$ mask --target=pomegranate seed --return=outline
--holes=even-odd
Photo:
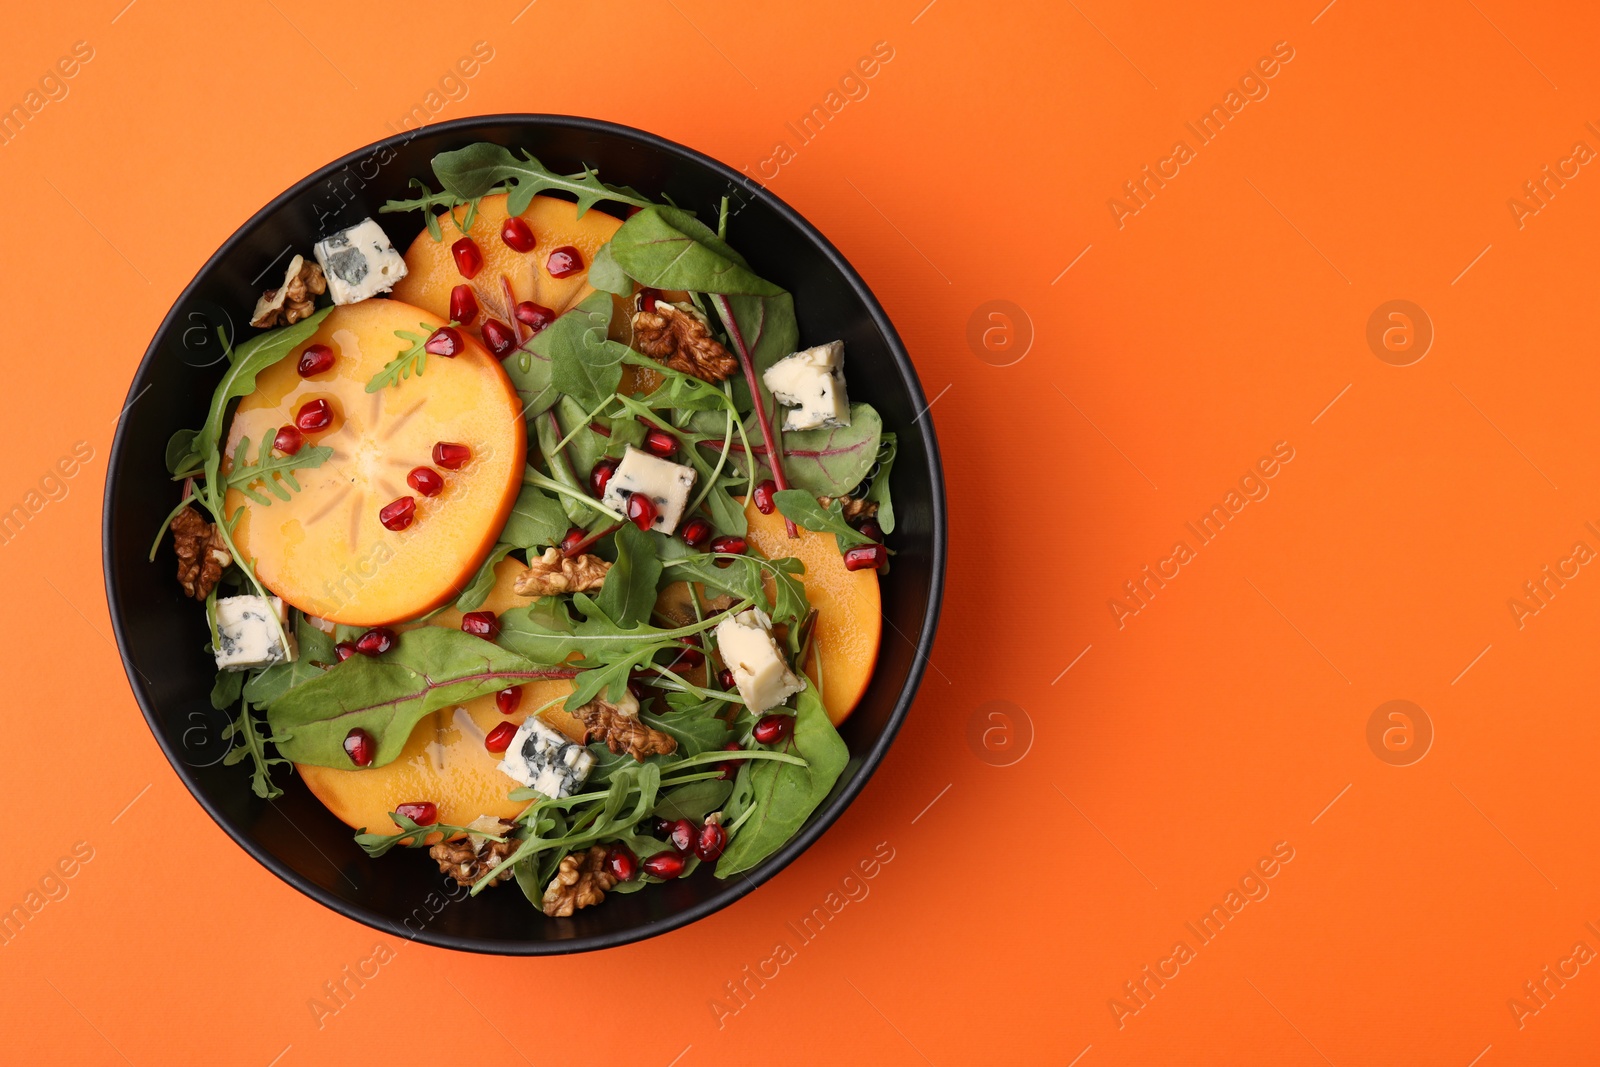
[[[662,852],[651,856],[643,861],[641,866],[645,873],[663,880],[670,880],[679,877],[687,866],[687,862],[684,856],[677,852]]]
[[[354,646],[355,651],[370,657],[375,657],[393,648],[397,641],[396,632],[386,627],[378,627],[369,630],[356,639]]]
[[[728,836],[726,830],[718,822],[708,821],[701,828],[696,839],[694,849],[695,855],[705,862],[712,862],[719,858],[728,844]]]
[[[416,503],[414,497],[407,496],[399,498],[379,510],[380,523],[387,529],[396,532],[403,531],[411,525],[415,518]]]
[[[297,428],[306,433],[314,433],[326,429],[333,422],[333,411],[328,401],[324,399],[317,399],[308,402],[299,409],[295,421]]]
[[[495,699],[498,710],[505,715],[511,715],[519,708],[522,698],[522,691],[521,686],[507,688],[498,692]]]
[[[500,237],[505,245],[520,253],[531,252],[536,246],[537,240],[527,222],[519,217],[514,216],[507,218],[500,231]]]
[[[628,497],[626,511],[627,518],[635,524],[640,530],[647,531],[651,528],[659,513],[655,503],[642,493],[633,493]]]
[[[758,483],[753,492],[753,499],[759,511],[763,514],[771,515],[776,507],[773,495],[777,490],[775,481],[768,479]]]
[[[573,246],[564,246],[553,251],[547,259],[546,269],[553,278],[564,278],[583,270],[585,266],[581,252]]]
[[[561,540],[558,547],[565,554],[573,549],[587,537],[587,532],[580,527],[572,527]]]
[[[427,353],[449,358],[459,355],[464,348],[464,342],[459,332],[454,327],[444,326],[434,331],[424,343],[424,349]]]
[[[296,455],[304,445],[304,438],[299,429],[292,425],[285,425],[278,430],[273,442],[273,448],[286,455]]]
[[[514,332],[509,326],[493,318],[485,320],[480,330],[481,336],[493,355],[502,362],[517,346],[517,340]]]
[[[752,732],[754,739],[759,743],[765,745],[779,744],[788,739],[792,732],[795,720],[793,715],[776,713],[763,716],[755,725]]]
[[[449,314],[452,321],[461,325],[469,325],[477,318],[480,309],[475,293],[470,285],[463,284],[452,287],[449,304]]]
[[[468,446],[455,443],[439,442],[433,447],[432,456],[434,464],[449,470],[458,470],[465,466],[471,457],[471,451]]]
[[[747,552],[747,543],[745,538],[734,535],[729,535],[716,538],[709,546],[714,553],[743,554]]]
[[[335,362],[334,352],[328,346],[321,344],[311,344],[304,349],[297,365],[298,374],[304,379],[330,370]]]
[[[637,873],[639,862],[635,853],[625,845],[618,843],[611,846],[604,860],[606,869],[618,882],[631,881]]]
[[[425,496],[431,497],[439,494],[444,487],[444,481],[438,473],[429,467],[416,467],[407,475],[407,483],[418,492]]]
[[[658,817],[652,821],[650,832],[652,836],[659,840],[666,841],[675,826],[673,821]]]
[[[869,519],[861,524],[859,531],[864,535],[882,543],[885,538],[884,532],[879,524],[874,520]]]
[[[679,852],[685,853],[691,850],[698,835],[696,825],[685,817],[674,822],[667,838],[668,842]]]
[[[354,643],[347,641],[339,642],[335,645],[335,651],[339,662],[343,662],[356,653],[356,649]]]
[[[371,735],[364,729],[357,727],[350,730],[343,742],[343,749],[354,764],[360,767],[370,766],[376,754],[376,745]]]
[[[481,250],[471,237],[463,237],[451,245],[451,252],[459,273],[468,280],[472,279],[483,267],[483,258]]]
[[[530,301],[524,301],[517,304],[514,309],[515,317],[530,328],[535,334],[541,331],[556,320],[556,313],[551,309]]]
[[[651,698],[650,688],[641,678],[630,677],[627,687],[631,696],[642,705]]]
[[[707,542],[713,532],[713,528],[709,522],[703,518],[695,517],[684,525],[681,531],[681,536],[684,542],[690,547],[699,547]]]
[[[737,687],[732,670],[725,668],[718,672],[718,682],[724,690],[733,690]]]
[[[493,641],[499,634],[502,628],[497,616],[493,611],[472,611],[464,614],[461,623],[461,631]]]
[[[620,464],[616,459],[604,458],[597,462],[590,472],[589,483],[592,495],[598,499],[603,497],[610,479]]]
[[[420,826],[432,825],[437,822],[438,818],[437,806],[432,802],[410,802],[397,805],[395,809],[395,813],[408,819]]]
[[[492,753],[504,753],[509,747],[514,736],[519,728],[517,724],[508,721],[497,724],[485,737],[485,749]]]
[[[692,646],[687,638],[682,640],[685,647],[679,651],[669,665],[670,668],[676,670],[697,668],[703,665],[705,661],[705,655],[700,649]]]
[[[737,774],[741,760],[736,759],[721,762],[714,766],[720,771],[719,780],[732,780]],[[740,745],[731,742],[724,745],[724,751],[738,752],[742,750]]]
[[[643,287],[638,294],[638,306],[641,311],[647,312],[654,312],[656,303],[661,294],[660,290],[648,287]]]
[[[642,445],[643,450],[652,455],[663,458],[673,455],[677,449],[677,439],[672,435],[660,429],[652,429],[647,432]]]
[[[852,571],[867,569],[879,569],[888,561],[888,550],[880,543],[866,546],[859,546],[846,551],[843,555],[845,567]]]

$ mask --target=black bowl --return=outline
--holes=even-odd
[[[943,584],[946,533],[941,469],[924,393],[892,324],[861,278],[821,234],[781,200],[721,163],[669,141],[624,126],[563,116],[505,115],[457,120],[377,142],[315,172],[272,201],[228,239],[186,288],[156,333],[132,383],[111,456],[104,512],[104,560],[110,611],[127,673],[150,727],[178,774],[211,816],[246,851],[295,888],[356,921],[441,947],[513,955],[555,954],[614,946],[669,931],[725,907],[771,877],[813,843],[855,798],[882,759],[909,709],[933,640]],[[170,546],[151,564],[146,557],[154,532],[177,498],[162,463],[167,438],[178,428],[200,425],[222,367],[216,327],[246,333],[249,308],[295,250],[308,250],[317,237],[372,215],[402,250],[422,228],[421,214],[376,215],[382,202],[409,196],[408,178],[430,178],[434,154],[484,140],[533,151],[545,164],[565,173],[593,165],[609,183],[623,183],[714,217],[720,197],[731,198],[730,236],[758,273],[793,291],[803,339],[847,341],[852,396],[874,403],[900,441],[892,482],[897,516],[892,570],[883,580],[885,631],[875,674],[862,703],[841,730],[853,757],[830,798],[784,848],[745,877],[721,883],[706,866],[692,877],[620,896],[566,919],[546,919],[511,885],[469,900],[422,855],[396,853],[374,861],[354,844],[351,833],[293,776],[281,775],[286,794],[270,803],[253,795],[247,767],[221,764],[229,744],[220,735],[231,713],[213,712],[208,697],[213,678],[201,611],[179,594]]]

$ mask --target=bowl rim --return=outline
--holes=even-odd
[[[504,956],[547,956],[619,947],[684,927],[731,905],[780,873],[834,824],[874,775],[903,724],[922,681],[941,612],[947,549],[946,506],[942,466],[932,419],[914,419],[926,451],[931,492],[932,556],[925,619],[915,642],[913,662],[882,733],[860,757],[860,771],[793,838],[760,865],[682,912],[628,929],[561,940],[498,940],[440,932],[429,926],[415,932],[402,928],[388,917],[347,900],[309,880],[234,827],[224,812],[207,798],[191,768],[178,756],[158,721],[153,700],[132,661],[124,638],[125,612],[117,588],[111,527],[120,483],[111,474],[122,466],[126,424],[120,417],[107,465],[108,477],[102,504],[102,558],[108,609],[124,671],[152,735],[178,777],[216,825],[245,852],[282,881],[328,909],[371,928],[444,949]],[[650,151],[677,156],[733,184],[789,222],[821,252],[867,310],[919,412],[927,414],[927,398],[903,342],[874,294],[851,264],[816,227],[763,184],[694,149],[638,128],[589,117],[539,113],[500,113],[453,119],[382,138],[329,162],[292,184],[243,222],[203,264],[173,302],[136,368],[122,409],[124,413],[139,397],[135,390],[201,279],[235,250],[257,225],[311,186],[383,149],[399,147],[422,135],[453,134],[493,125],[572,129],[622,137]]]

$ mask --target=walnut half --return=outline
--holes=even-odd
[[[233,562],[224,542],[213,525],[207,522],[195,508],[188,507],[180,511],[171,524],[178,561],[177,579],[186,596],[203,601],[215,587],[224,569]]]
[[[641,762],[650,755],[665,755],[676,751],[678,741],[670,735],[652,728],[638,717],[638,701],[629,694],[619,706],[598,697],[573,712],[586,725],[585,744],[601,740],[613,754],[626,753]]]
[[[556,874],[543,894],[542,909],[545,915],[552,917],[569,917],[575,910],[601,903],[606,892],[615,886],[617,879],[605,869],[606,847],[592,844],[586,851],[573,853],[560,860]]]
[[[320,265],[305,260],[303,256],[297,255],[291,260],[282,285],[277,288],[266,291],[258,301],[252,314],[250,325],[260,328],[281,324],[290,325],[311,315],[315,309],[314,297],[327,291],[326,278]]]
[[[495,841],[470,835],[453,841],[442,841],[430,847],[428,855],[438,863],[441,872],[462,885],[473,885],[498,864],[510,856],[518,842],[508,837],[501,841]],[[503,836],[513,825],[503,820],[493,820],[486,817],[474,821],[472,827],[485,829]],[[497,885],[513,876],[513,869],[507,865],[489,882],[490,886]]]
[[[631,320],[634,344],[642,353],[675,370],[715,384],[727,379],[738,369],[738,362],[711,334],[707,323],[692,306],[680,306],[658,299],[651,302],[651,309],[636,311]]]
[[[526,570],[514,580],[514,591],[519,595],[529,597],[541,597],[574,592],[588,592],[600,589],[612,564],[596,556],[585,554],[568,560],[557,548],[547,548],[541,557],[530,562]]]

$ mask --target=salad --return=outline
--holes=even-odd
[[[150,551],[172,544],[180,592],[204,612],[217,673],[211,702],[231,714],[227,763],[248,765],[256,795],[271,799],[295,773],[375,858],[397,848],[419,850],[474,894],[512,880],[545,916],[558,917],[713,864],[715,878],[737,877],[782,847],[829,794],[851,757],[837,730],[869,685],[881,634],[879,575],[889,567],[895,437],[869,403],[848,398],[843,341],[800,337],[792,295],[756,273],[730,242],[727,200],[693,211],[603,183],[593,169],[563,175],[497,144],[481,143],[437,155],[415,199],[386,203],[378,213],[397,233],[419,211],[424,226],[402,253],[381,221],[366,217],[297,251],[252,308],[248,340],[220,336],[229,358],[201,427],[173,435],[164,460],[182,494]]]

